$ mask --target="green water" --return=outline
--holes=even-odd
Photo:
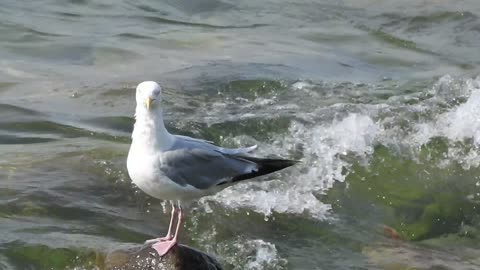
[[[476,1],[343,1],[334,4],[327,1],[160,1],[68,1],[44,0],[31,3],[7,0],[0,3],[0,192],[0,269],[102,269],[106,253],[125,245],[138,245],[167,231],[169,209],[164,202],[148,197],[131,184],[125,165],[133,122],[135,84],[147,79],[159,81],[163,87],[163,104],[167,127],[173,133],[203,138],[227,147],[259,144],[258,156],[277,156],[302,160],[300,164],[256,182],[243,183],[188,206],[181,242],[214,255],[226,269],[480,269],[479,235],[480,231],[480,121],[480,93],[478,37],[480,6]]]

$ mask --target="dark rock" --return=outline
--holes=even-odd
[[[184,245],[175,245],[167,254],[162,257],[158,256],[157,252],[148,244],[143,246],[127,247],[126,248],[113,251],[107,254],[104,260],[104,265],[103,269],[112,270],[188,270],[192,269],[199,270],[221,270],[222,268],[214,258],[202,252],[186,246]]]

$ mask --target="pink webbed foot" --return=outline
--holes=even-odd
[[[173,203],[171,203],[172,207],[172,209],[170,221],[167,235],[165,237],[150,239],[145,241],[145,244],[150,244],[158,242],[168,241],[173,239],[173,235],[172,237],[171,232],[172,231],[174,218],[177,212],[177,211]]]
[[[168,252],[171,248],[177,244],[176,240],[174,239],[166,241],[161,241],[156,243],[152,245],[152,248],[156,250],[159,256],[161,257],[168,253]]]
[[[161,257],[168,253],[171,248],[177,244],[177,240],[179,235],[179,231],[182,224],[183,219],[182,210],[180,206],[176,209],[172,202],[172,214],[167,235],[165,237],[148,240],[146,242],[147,244],[154,243],[151,247],[156,250],[159,256]],[[174,218],[175,214],[177,217],[176,228],[174,236],[171,233],[173,228],[174,222]]]

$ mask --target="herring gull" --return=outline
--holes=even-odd
[[[227,187],[244,180],[271,173],[293,165],[297,161],[282,159],[274,159],[253,157],[247,153],[254,150],[256,146],[233,149],[219,147],[208,141],[184,136],[170,134],[165,127],[160,103],[161,99],[161,86],[154,81],[146,81],[139,84],[136,89],[136,104],[134,129],[132,135],[132,141],[127,160],[128,173],[133,183],[150,196],[164,200],[171,200],[172,210],[168,232],[165,237],[148,240],[161,257],[165,255],[177,242],[179,231],[183,218],[181,202],[188,201],[216,193]],[[172,231],[176,222],[175,232]]]

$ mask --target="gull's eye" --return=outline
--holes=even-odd
[[[155,89],[153,92],[154,96],[158,96],[160,93],[160,89]]]

